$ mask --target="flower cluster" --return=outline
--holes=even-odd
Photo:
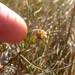
[[[47,33],[42,29],[37,29],[36,34],[36,35],[38,39],[42,39],[47,38]]]

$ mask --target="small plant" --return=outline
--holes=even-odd
[[[13,45],[6,43],[2,42],[0,45],[0,60],[1,64],[0,71],[1,75],[5,75],[3,74],[7,72],[7,74],[10,73],[10,75],[27,75],[25,74],[34,75],[70,75],[75,75],[75,71],[74,73],[75,67],[74,69],[75,63],[75,50],[74,52],[75,45],[75,41],[74,43],[75,37],[75,28],[74,23],[75,25],[74,17],[75,13],[74,12],[75,9],[74,0],[1,0],[1,2],[5,4],[10,8],[20,15],[25,21],[27,23],[28,29],[28,33],[25,39],[21,42],[17,44],[11,44]],[[9,68],[11,68],[11,71],[9,71]],[[13,71],[12,73],[10,72]],[[13,73],[15,74],[12,74]]]

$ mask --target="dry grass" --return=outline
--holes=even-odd
[[[1,73],[0,75],[75,75],[75,40],[74,42],[75,38],[75,25],[74,27],[75,21],[74,22],[75,15],[74,0],[1,0],[1,2],[5,4],[10,8],[20,15],[26,22],[28,27],[28,34],[26,38],[20,43],[18,44],[12,45],[5,43],[1,43],[0,46],[0,51],[1,49],[0,56],[0,61],[3,66],[1,69]],[[37,31],[38,29],[45,30],[43,31],[47,33],[47,38],[43,38],[41,39],[36,36]]]

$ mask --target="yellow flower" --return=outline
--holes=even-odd
[[[47,38],[47,33],[42,29],[37,29],[36,34],[37,38],[39,39],[43,39]]]

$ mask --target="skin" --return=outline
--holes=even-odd
[[[17,14],[13,11],[4,5],[5,4],[0,3],[0,41],[12,44],[15,44],[20,42],[26,37],[27,31],[27,26],[23,19]]]

